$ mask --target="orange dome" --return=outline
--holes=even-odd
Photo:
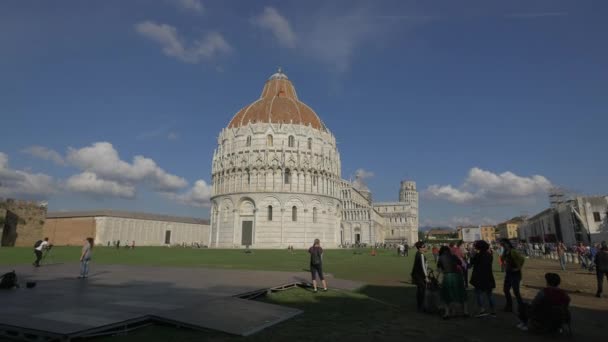
[[[260,99],[245,107],[238,112],[229,123],[228,128],[237,128],[252,123],[262,122],[269,123],[279,123],[309,125],[316,129],[326,131],[325,126],[315,112],[309,107],[298,99],[294,86],[284,73],[280,70],[271,76],[266,83],[263,89]]]

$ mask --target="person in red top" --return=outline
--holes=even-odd
[[[320,239],[315,239],[312,247],[310,247],[308,251],[311,257],[310,260],[310,268],[313,284],[313,290],[316,294],[317,290],[317,279],[317,275],[321,281],[323,285],[323,291],[327,291],[327,284],[324,278],[322,269],[323,255],[323,250],[320,245]]]

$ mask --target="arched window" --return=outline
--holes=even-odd
[[[273,208],[272,206],[268,206],[268,221],[272,221],[273,213]]]
[[[288,138],[288,147],[292,148],[295,147],[295,140],[294,136],[291,136],[291,134]]]
[[[229,208],[227,207],[224,208],[223,222],[227,222],[228,220]]]
[[[312,149],[312,138],[308,138],[307,147],[309,150]]]
[[[269,134],[268,136],[267,134],[267,146],[272,147],[273,145],[273,136]]]
[[[247,184],[249,185],[251,182],[251,175],[249,170],[246,170],[247,176]]]
[[[247,147],[251,146],[251,136],[248,136],[246,140],[246,145]]]
[[[317,209],[315,206],[313,209],[313,223],[317,223]]]
[[[298,207],[294,206],[292,208],[292,221],[297,221],[297,208]]]
[[[291,182],[291,174],[289,169],[286,169],[284,173],[284,183],[286,184],[290,184]]]
[[[312,177],[312,185],[315,186],[317,185],[317,178],[318,176],[316,172],[315,172]]]

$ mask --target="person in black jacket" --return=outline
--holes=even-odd
[[[474,247],[477,252],[473,256],[470,263],[473,268],[470,284],[475,288],[475,294],[477,303],[480,309],[477,317],[482,317],[488,315],[488,313],[484,307],[484,296],[487,298],[489,311],[489,315],[495,316],[495,306],[492,292],[496,285],[492,270],[493,260],[493,256],[488,243],[482,240],[480,240],[475,242]]]
[[[608,280],[608,246],[605,241],[602,241],[601,248],[597,253],[594,261],[596,266],[597,282],[597,290],[596,297],[601,298],[603,290],[603,279],[605,276]]]
[[[414,262],[413,267],[411,274],[412,282],[416,285],[417,289],[416,295],[417,303],[417,309],[420,313],[424,311],[424,301],[426,286],[428,279],[428,272],[426,258],[424,254],[426,251],[426,246],[423,241],[419,241],[414,245],[417,249]]]

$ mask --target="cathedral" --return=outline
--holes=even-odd
[[[412,244],[418,239],[418,194],[413,181],[402,181],[398,201],[393,202],[373,203],[370,190],[358,179],[352,182],[342,179],[340,156],[334,136],[311,107],[300,101],[292,83],[280,69],[266,81],[259,99],[241,109],[220,133],[212,162],[212,179],[210,247],[237,248],[249,246],[253,248],[306,248],[318,237],[326,249],[349,245],[406,242]]]

